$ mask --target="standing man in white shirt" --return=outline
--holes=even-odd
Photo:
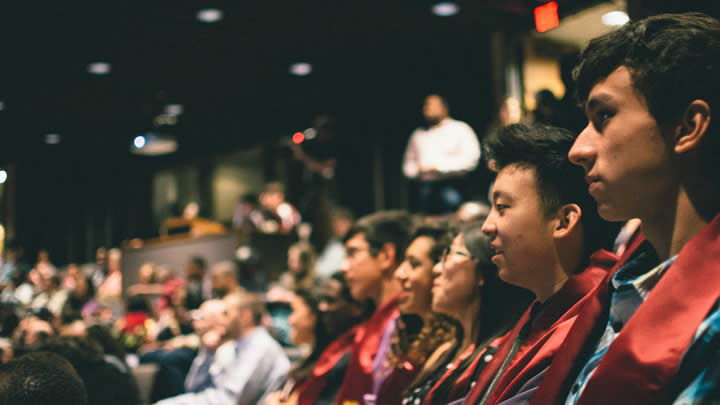
[[[449,108],[444,98],[436,93],[426,96],[423,107],[423,114],[428,125],[416,129],[411,136],[405,152],[403,167],[405,176],[418,181],[418,200],[410,204],[417,206],[420,211],[427,214],[440,214],[456,210],[463,200],[459,187],[461,178],[476,168],[481,154],[479,142],[475,133],[470,126],[449,116]]]

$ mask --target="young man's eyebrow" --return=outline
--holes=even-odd
[[[512,199],[512,198],[511,194],[501,190],[497,190],[499,191],[493,191],[492,196],[492,198],[493,202],[497,200],[499,198],[503,197],[508,199]]]
[[[606,93],[599,93],[594,95],[589,98],[586,104],[586,111],[590,111],[596,108],[598,104],[611,102],[613,99],[611,95]]]

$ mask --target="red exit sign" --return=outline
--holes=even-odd
[[[536,29],[540,32],[545,32],[559,25],[558,6],[555,0],[534,8],[534,16]]]

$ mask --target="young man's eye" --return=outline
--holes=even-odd
[[[507,208],[508,208],[508,206],[503,204],[496,204],[496,209],[499,211],[501,211]]]

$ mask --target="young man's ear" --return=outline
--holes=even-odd
[[[394,270],[398,263],[396,253],[396,248],[394,244],[388,242],[384,243],[377,257],[383,270],[389,269],[394,271]]]
[[[709,104],[703,100],[693,100],[688,106],[682,116],[680,121],[675,130],[675,140],[674,149],[676,153],[681,154],[696,149],[698,145],[707,131],[711,120],[711,112]]]
[[[582,215],[582,209],[576,204],[566,204],[559,209],[556,220],[555,228],[552,235],[556,238],[564,238],[577,227]]]

